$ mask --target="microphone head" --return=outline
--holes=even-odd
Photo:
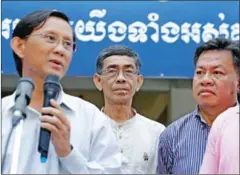
[[[55,91],[60,92],[61,90],[60,82],[60,78],[58,76],[54,75],[48,75],[45,79],[44,86],[44,90],[47,91],[51,89],[51,91]]]
[[[16,92],[15,98],[15,102],[14,111],[13,113],[15,117],[26,117],[25,114],[25,110],[27,106],[28,106],[30,102],[32,97],[32,93],[33,93],[35,87],[33,81],[31,77],[23,77],[18,80]]]
[[[34,92],[35,87],[34,83],[31,77],[23,77],[18,80],[16,93],[15,100],[20,94],[20,93],[24,92],[25,95],[30,99],[31,99],[32,95],[33,90]]]
[[[45,83],[59,83],[59,77],[55,75],[48,75],[45,79]]]

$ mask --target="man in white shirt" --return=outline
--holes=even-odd
[[[165,128],[162,124],[149,119],[137,113],[135,109],[132,108],[132,103],[133,97],[143,84],[143,76],[139,73],[141,65],[140,60],[136,52],[126,46],[116,45],[117,46],[112,46],[105,49],[99,54],[96,65],[97,67],[97,72],[94,76],[94,82],[99,91],[103,91],[105,105],[102,109],[102,112],[105,113],[111,124],[119,143],[122,155],[122,174],[152,174],[156,173],[157,153],[158,137]]]
[[[43,84],[47,75],[51,74],[56,75],[61,79],[65,74],[71,61],[72,55],[75,49],[75,37],[68,18],[64,13],[54,10],[40,10],[31,13],[26,16],[18,23],[13,32],[13,37],[11,41],[11,45],[18,73],[21,77],[31,77],[35,83],[35,87],[30,104],[26,109],[26,119],[22,122],[24,123],[21,137],[20,152],[18,156],[17,174],[85,174],[120,173],[121,159],[121,155],[117,141],[106,118],[94,105],[79,98],[65,94],[62,89],[57,100],[51,100],[52,107],[47,107],[43,108]],[[13,94],[2,99],[2,134],[2,162],[4,163],[2,167],[2,173],[9,173],[11,168],[11,163],[16,155],[13,155],[14,136],[16,136],[16,130],[14,130],[10,138],[10,133],[12,126],[12,115],[14,104],[15,92]],[[39,135],[40,127],[47,129],[51,132],[51,139],[49,147],[48,159],[46,163],[41,163],[38,148]],[[11,141],[7,144],[8,137]],[[52,117],[47,116],[52,115]]]

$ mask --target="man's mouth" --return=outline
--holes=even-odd
[[[63,63],[61,61],[54,59],[49,61],[51,62],[49,63],[51,63],[55,66],[53,67],[59,68],[63,67]]]
[[[199,95],[211,95],[209,94],[214,95],[216,94],[211,90],[207,89],[202,89],[204,90],[200,90],[198,94]]]

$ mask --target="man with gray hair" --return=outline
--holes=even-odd
[[[143,77],[140,73],[141,62],[138,55],[135,51],[128,47],[120,45],[114,45],[116,46],[111,46],[103,50],[98,56],[96,65],[97,67],[97,72],[94,76],[93,80],[98,90],[103,92],[105,105],[102,109],[102,111],[107,117],[112,126],[113,131],[116,136],[121,149],[122,159],[122,174],[156,174],[157,152],[157,145],[159,136],[165,128],[162,124],[149,119],[137,113],[137,112],[132,106],[132,101],[135,94],[141,87],[143,83]]]

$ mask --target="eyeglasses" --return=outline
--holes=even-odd
[[[30,35],[27,37],[34,36],[41,36],[44,40],[46,42],[52,44],[58,44],[60,40],[60,37],[58,35],[51,33],[41,33],[39,34]],[[70,40],[65,40],[67,39],[63,40],[62,41],[63,46],[66,50],[71,51],[71,49],[74,53],[76,50],[76,43]]]
[[[121,70],[117,69],[106,69],[108,70],[104,70],[103,69],[102,74],[107,76],[111,78],[116,78],[119,74]],[[125,69],[127,70],[122,70],[123,76],[128,79],[132,78],[139,73],[138,72],[138,71],[130,69]]]

